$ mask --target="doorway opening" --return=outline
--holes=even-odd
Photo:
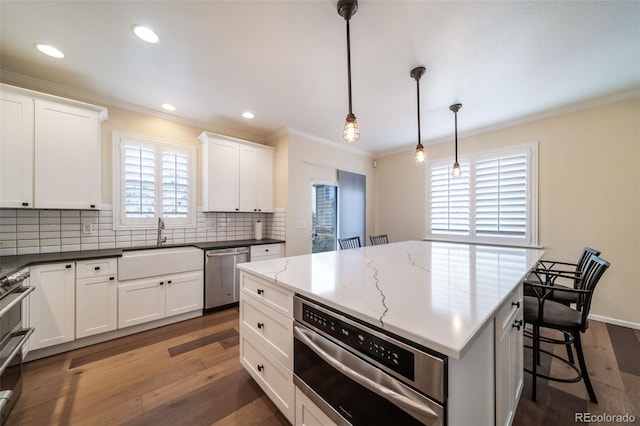
[[[338,186],[330,184],[312,183],[312,230],[312,253],[317,253],[336,250],[337,238],[337,200]]]

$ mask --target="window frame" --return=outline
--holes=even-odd
[[[196,148],[192,146],[154,139],[118,132],[113,132],[113,150],[112,154],[113,166],[113,230],[129,230],[156,229],[158,217],[163,217],[166,228],[196,228],[196,187],[197,181],[196,166]],[[154,205],[155,213],[153,218],[126,218],[124,211],[124,177],[123,158],[125,145],[141,147],[155,151],[154,159],[155,191]],[[166,217],[162,215],[162,155],[165,152],[187,156],[188,172],[188,199],[187,218]]]
[[[459,156],[459,164],[469,164],[469,234],[465,235],[431,232],[431,172],[433,168],[448,167],[450,173],[453,163],[453,158],[432,160],[427,160],[425,171],[425,221],[426,239],[430,240],[508,246],[531,247],[538,247],[538,141],[471,153],[464,156]],[[526,155],[527,161],[526,184],[527,215],[525,237],[504,236],[489,236],[476,234],[476,162],[518,155]]]

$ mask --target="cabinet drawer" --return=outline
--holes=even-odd
[[[281,362],[289,369],[293,368],[292,356],[293,336],[293,321],[285,317],[281,314],[249,297],[242,296],[240,306],[241,332],[250,334],[259,341]]]
[[[76,278],[83,278],[110,275],[117,276],[117,258],[108,258],[104,259],[95,259],[83,261],[76,261]]]
[[[250,251],[250,260],[263,260],[281,257],[282,255],[282,244],[277,243],[275,244],[268,244],[253,246],[251,246]]]
[[[513,321],[513,317],[520,308],[521,310],[523,301],[522,296],[522,286],[518,285],[516,289],[510,293],[498,310],[496,314],[496,336],[500,336],[506,328],[510,328]]]
[[[258,277],[242,272],[241,277],[241,290],[249,296],[261,301],[266,305],[272,308],[276,311],[284,315],[288,318],[292,318],[293,314],[293,293],[287,290],[278,287]]]
[[[242,364],[279,409],[293,425],[294,420],[294,394],[293,373],[289,370],[257,342],[249,336],[241,336],[240,359]]]

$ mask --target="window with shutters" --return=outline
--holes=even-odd
[[[119,229],[156,229],[158,217],[164,217],[165,227],[188,227],[195,226],[195,170],[194,164],[195,148],[123,134],[114,133],[114,228]]]
[[[427,237],[432,239],[495,244],[537,246],[537,143],[511,147],[505,150],[473,154],[459,160],[463,174],[457,178],[451,175],[453,161],[428,163],[426,192]]]

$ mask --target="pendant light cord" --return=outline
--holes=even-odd
[[[457,164],[458,160],[458,150],[457,131],[457,112],[456,110],[454,114],[455,126],[455,161]]]
[[[349,114],[352,115],[352,107],[351,74],[351,69],[350,46],[350,30],[349,19],[346,19],[346,24],[347,46],[347,54],[348,76],[348,92],[349,110]]]
[[[419,76],[417,79],[416,77],[417,89],[417,112],[418,132],[418,145],[421,145],[421,134],[420,113],[420,97],[419,80]]]

